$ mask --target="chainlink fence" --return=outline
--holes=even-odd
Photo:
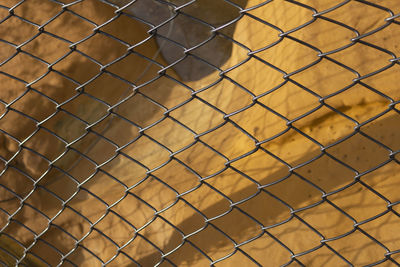
[[[1,175],[0,180],[0,263],[5,266],[322,266],[400,266],[399,169],[400,129],[398,76],[399,72],[399,1],[370,0],[321,1],[313,0],[261,1],[239,0],[75,0],[0,0],[0,142]]]

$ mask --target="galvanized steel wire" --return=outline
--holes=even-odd
[[[47,72],[32,81],[26,81],[9,73],[0,70],[2,76],[24,84],[26,90],[9,102],[3,100],[0,90],[0,102],[3,107],[0,121],[13,111],[35,124],[37,128],[23,141],[4,129],[0,129],[1,134],[17,143],[17,148],[12,155],[0,157],[3,167],[1,176],[12,169],[24,175],[33,184],[28,194],[23,197],[8,187],[0,176],[0,186],[13,196],[1,200],[2,204],[14,202],[21,206],[12,213],[0,207],[0,216],[5,218],[8,223],[1,226],[0,234],[17,243],[24,252],[19,256],[5,247],[0,247],[1,251],[14,260],[16,265],[24,266],[28,255],[45,265],[52,265],[35,252],[41,241],[47,243],[46,249],[59,254],[60,264],[79,265],[68,258],[78,247],[83,248],[103,266],[110,265],[117,256],[123,254],[131,260],[132,265],[140,265],[140,260],[122,250],[137,237],[145,240],[160,256],[156,265],[168,264],[175,267],[179,264],[167,257],[186,244],[209,260],[210,266],[227,260],[237,254],[247,257],[255,266],[268,266],[268,261],[261,262],[250,255],[242,248],[258,240],[259,235],[239,243],[214,224],[215,220],[227,216],[231,211],[239,212],[262,229],[262,235],[267,235],[290,254],[284,266],[293,264],[304,265],[301,257],[321,249],[327,249],[340,258],[342,264],[352,266],[353,263],[330,245],[331,241],[347,237],[357,232],[371,240],[386,251],[378,261],[369,262],[369,267],[386,262],[396,266],[400,265],[393,255],[400,253],[400,247],[393,251],[360,227],[389,213],[400,218],[400,214],[392,208],[399,202],[393,202],[363,181],[363,177],[390,163],[399,164],[398,148],[392,148],[366,133],[361,128],[391,112],[399,114],[398,100],[365,83],[365,79],[386,71],[399,64],[399,57],[393,52],[366,41],[367,37],[378,33],[391,25],[400,24],[399,15],[383,5],[364,0],[354,1],[388,13],[385,24],[362,34],[350,26],[325,16],[331,12],[338,11],[352,1],[346,0],[325,10],[317,10],[301,1],[285,0],[289,4],[310,10],[313,14],[306,23],[285,31],[263,19],[254,16],[251,11],[274,2],[269,0],[247,9],[230,0],[223,0],[237,10],[238,17],[217,26],[185,12],[185,8],[193,4],[196,0],[182,2],[154,0],[156,4],[169,12],[165,21],[146,21],[148,14],[142,17],[134,12],[135,4],[144,0],[131,1],[123,6],[104,0],[98,1],[115,8],[115,17],[100,25],[72,11],[71,7],[86,0],[70,1],[66,3],[56,0],[50,1],[60,6],[60,12],[40,25],[13,12],[29,0],[22,0],[12,6],[0,4],[0,9],[9,13],[0,20],[0,25],[13,19],[22,21],[36,28],[37,33],[23,43],[11,43],[0,35],[0,42],[14,51],[10,56],[2,60],[0,67],[21,54],[47,65]],[[26,199],[39,187],[60,201],[61,211],[69,206],[69,201],[81,191],[86,191],[107,207],[105,215],[113,212],[112,207],[118,204],[121,200],[110,205],[75,180],[78,185],[76,194],[66,201],[55,194],[43,184],[38,182],[55,167],[61,174],[73,178],[69,171],[56,167],[57,163],[67,152],[52,161],[24,144],[40,130],[46,129],[45,122],[60,111],[84,124],[86,133],[91,134],[115,147],[115,154],[108,161],[122,155],[146,169],[146,179],[150,177],[176,193],[176,202],[159,210],[134,193],[128,193],[153,211],[153,218],[139,228],[130,225],[135,237],[122,246],[100,231],[96,230],[96,226],[101,220],[94,222],[85,215],[74,212],[90,224],[88,235],[95,230],[115,245],[116,252],[114,256],[106,260],[89,249],[82,243],[86,236],[79,238],[72,236],[65,227],[56,223],[57,213],[52,218]],[[200,185],[205,185],[230,203],[230,210],[211,219],[182,197],[189,192],[181,192],[157,177],[154,173],[166,164],[150,167],[123,153],[123,148],[137,141],[144,136],[154,145],[169,153],[169,162],[174,161],[190,172],[195,173],[188,165],[180,160],[178,155],[198,144],[205,146],[226,161],[222,169],[205,177],[197,174]],[[80,42],[92,38],[97,34],[105,35],[124,46],[129,46],[119,60],[133,54],[160,68],[156,77],[151,81],[141,81],[144,75],[138,75],[136,81],[131,82],[107,70],[118,61],[103,64],[76,48]],[[112,106],[84,90],[94,79],[81,84],[52,68],[71,53],[77,53],[98,65],[99,71],[96,75],[107,74],[127,85],[127,92]],[[360,85],[388,100],[386,109],[361,123],[326,102],[331,98],[356,85]],[[352,122],[355,126],[351,133],[328,145],[321,144],[294,124],[322,108],[327,108]],[[327,96],[322,96],[291,78],[319,64],[323,59],[344,69],[355,76],[353,81],[344,88],[336,88],[335,92]],[[388,152],[386,161],[360,172],[343,160],[329,153],[329,149],[342,143],[359,134]],[[319,105],[291,120],[258,100],[264,96],[281,88],[287,83],[294,83],[318,99]],[[330,200],[331,196],[355,185],[360,185],[387,203],[386,210],[361,221],[355,219],[340,207]],[[306,177],[297,172],[299,168],[315,162],[322,157],[328,157],[338,164],[354,173],[353,181],[332,192],[327,192]],[[346,45],[324,53],[318,48],[293,36],[294,33],[321,20],[352,31],[355,37]],[[316,61],[288,73],[259,57],[259,53],[272,48],[285,40],[290,40],[315,51],[318,56]],[[293,130],[318,146],[321,153],[297,165],[292,165],[270,151],[263,145],[285,135],[289,130]],[[157,40],[160,47],[152,59],[134,50],[139,44],[130,44],[101,29],[120,17],[134,20],[148,27],[148,38]],[[256,60],[282,74],[282,83],[275,88],[268,88],[261,94],[256,94],[227,75],[233,69],[239,69],[250,60]],[[290,175],[272,183],[261,185],[252,177],[233,166],[235,162],[250,156],[260,150],[289,168]],[[286,124],[286,129],[267,139],[259,140],[235,122],[232,117],[255,105],[271,112]],[[328,238],[302,218],[298,213],[324,204],[329,205],[354,222],[351,230],[338,236]],[[224,29],[240,21],[245,17],[253,19],[276,31],[279,38],[275,43],[254,51],[225,33]],[[228,124],[232,125],[255,143],[251,151],[230,159],[201,138]],[[202,97],[200,93],[224,80],[228,80],[242,89],[251,99],[251,104],[232,113],[226,113]],[[230,69],[222,69],[193,53],[218,36],[247,51],[247,57]],[[384,66],[373,72],[363,74],[330,56],[348,49],[356,43],[386,54],[390,58]],[[170,114],[194,99],[199,101],[223,116],[224,122],[204,132],[197,132]],[[296,209],[268,189],[273,186],[286,180],[291,175],[296,176],[320,193],[320,199],[314,204]],[[265,194],[290,210],[290,218],[273,224],[265,225],[240,207],[243,202],[249,201],[260,194]],[[300,252],[294,252],[290,246],[273,234],[270,230],[293,220],[298,220],[308,229],[320,237],[320,244],[312,248],[306,248]],[[167,73],[187,57],[206,65],[219,75],[218,80],[201,88],[189,88],[187,80],[178,80]],[[118,114],[118,109],[133,93],[151,102],[163,111],[163,118],[143,127]],[[257,186],[257,192],[238,202],[231,200],[207,181],[228,170],[233,171]],[[156,79],[166,79],[191,91],[191,98],[170,108],[163,105],[141,90]],[[146,132],[166,119],[170,119],[193,135],[193,142],[174,152]],[[46,30],[48,24],[56,20],[64,13],[77,17],[93,26],[93,34],[77,42],[73,42]],[[211,257],[189,238],[210,228],[228,238],[234,247],[233,252],[216,259]],[[176,225],[163,218],[163,213],[174,206],[181,200],[199,215],[205,226],[187,235]],[[53,72],[74,83],[77,94],[61,103],[35,89],[35,85]],[[141,233],[154,219],[160,219],[181,235],[181,243],[171,250],[165,251]],[[31,54],[24,48],[41,35],[48,35],[69,46],[70,52],[51,62]],[[174,19],[181,16],[208,29],[209,36],[197,44],[189,47],[170,37],[174,29]],[[94,122],[89,122],[67,111],[63,107],[82,94],[108,107],[108,115]],[[91,129],[109,117],[121,119],[138,129],[139,135],[126,144],[118,145],[106,136],[107,126],[100,133]],[[15,108],[15,104],[33,91],[56,105],[57,112],[40,121]],[[24,149],[36,154],[49,164],[39,180],[33,179],[12,162]],[[16,216],[22,207],[29,207],[48,221],[48,228],[39,233],[24,225]],[[73,144],[81,140],[82,136],[73,141],[65,140],[49,129],[48,132],[64,143],[66,151],[72,150],[78,154],[71,169],[84,161],[92,162],[97,173],[104,166],[91,160],[89,154],[98,142],[94,142],[83,152],[73,148]],[[52,226],[56,227],[75,240],[75,247],[66,253],[44,239]],[[162,66],[156,59],[164,45],[169,43],[183,51],[183,56]],[[24,244],[8,232],[12,224],[18,224],[36,237],[30,244]],[[159,29],[169,23],[168,34],[162,34]],[[114,180],[123,184],[118,177],[110,176]],[[143,74],[149,70],[143,66]],[[190,190],[198,190],[198,186]],[[202,74],[196,74],[197,79]]]

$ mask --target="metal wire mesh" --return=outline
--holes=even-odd
[[[215,266],[286,266],[399,265],[400,239],[399,197],[399,125],[398,53],[400,4],[396,1],[360,0],[331,1],[159,0],[116,1],[94,0],[0,0],[1,162],[0,193],[0,263],[6,266]]]

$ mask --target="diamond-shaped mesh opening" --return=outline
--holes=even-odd
[[[5,266],[393,266],[400,265],[400,203],[399,192],[400,148],[399,70],[400,2],[393,0],[328,0],[280,0],[270,1],[248,0],[2,0],[0,6],[0,263]]]

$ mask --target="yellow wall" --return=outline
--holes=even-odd
[[[3,188],[1,207],[14,215],[13,219],[25,224],[64,254],[73,251],[67,258],[81,266],[100,266],[101,262],[81,247],[74,249],[75,241],[29,206],[32,205],[51,218],[56,216],[52,223],[67,231],[105,262],[117,253],[117,247],[98,231],[104,233],[119,246],[126,245],[110,265],[123,266],[130,262],[124,252],[144,266],[152,266],[161,260],[161,254],[144,239],[150,240],[166,253],[180,247],[166,258],[180,266],[203,266],[237,251],[234,255],[215,265],[236,266],[253,266],[244,252],[265,266],[279,266],[290,261],[291,253],[278,243],[277,238],[296,254],[321,246],[320,240],[350,234],[297,259],[307,266],[341,266],[346,264],[327,247],[335,250],[357,267],[384,259],[385,250],[363,232],[368,234],[392,251],[399,249],[397,206],[391,212],[378,192],[393,203],[399,200],[396,193],[399,164],[388,160],[390,151],[398,151],[400,146],[398,105],[389,110],[391,101],[399,101],[397,84],[398,64],[390,63],[391,55],[360,42],[350,45],[357,33],[332,22],[339,21],[354,28],[362,35],[384,25],[389,13],[375,7],[354,1],[324,15],[330,21],[320,18],[283,38],[279,38],[278,31],[256,20],[252,16],[265,20],[285,32],[314,20],[312,10],[284,1],[275,1],[248,11],[234,26],[221,30],[243,45],[232,44],[230,58],[219,67],[223,70],[233,69],[224,73],[224,80],[216,70],[201,79],[185,82],[186,87],[172,80],[181,78],[170,68],[164,76],[133,92],[127,83],[104,73],[84,87],[82,95],[76,91],[77,84],[84,84],[99,73],[99,65],[75,51],[51,67],[54,71],[37,81],[49,68],[21,52],[3,66],[0,70],[24,80],[34,89],[26,91],[25,84],[1,75],[1,99],[9,103],[25,92],[11,107],[43,122],[40,130],[23,144],[52,161],[60,157],[50,170],[48,161],[26,149],[21,150],[4,170],[1,183],[24,197],[29,195],[20,211],[20,202]],[[100,29],[130,44],[136,43],[148,37],[148,27],[125,16],[116,18],[111,7],[92,0],[74,5],[69,9],[100,24],[114,17],[113,22]],[[134,54],[104,69],[134,84],[141,84],[157,77],[160,67]],[[104,65],[125,54],[127,46],[104,35],[98,34],[76,45],[77,49]],[[74,43],[91,34],[94,26],[65,12],[44,29]],[[67,43],[42,34],[21,49],[51,63],[70,52]],[[62,10],[55,3],[34,0],[15,8],[15,14],[41,24]],[[38,128],[32,121],[11,110],[0,121],[0,128],[22,142]],[[37,29],[13,17],[0,24],[0,37],[19,45],[37,33]],[[361,40],[398,54],[399,25],[393,24]],[[19,224],[0,215],[3,231],[28,247],[35,237]],[[63,111],[56,113],[56,105],[38,93],[40,92],[61,104],[62,109],[92,124],[91,130],[104,136],[120,147],[141,136],[115,154],[116,147],[92,132],[86,133],[86,125]],[[154,38],[133,49],[165,66]],[[38,240],[30,250],[56,265],[62,257]],[[18,144],[3,133],[1,156],[9,160],[18,150]],[[81,190],[64,206],[43,188],[35,190],[27,175],[65,200],[77,193],[77,182],[81,183]],[[300,1],[321,11],[340,3],[340,1]],[[387,112],[359,129],[361,133],[353,135],[356,122],[361,123],[383,112]],[[325,53],[343,47],[348,48],[321,58],[316,50],[299,42],[304,41]],[[395,1],[372,1],[399,12],[400,4]],[[16,52],[8,45],[1,45],[3,60]],[[390,68],[355,83],[357,71],[361,77],[385,67]],[[44,127],[72,143],[70,150]],[[111,110],[120,116],[106,116],[109,109],[123,97],[127,100]],[[141,133],[121,115],[143,128],[161,120]],[[362,222],[378,214],[383,216],[354,228],[354,222]],[[348,89],[321,102],[319,98],[323,98],[351,85]],[[218,231],[224,231],[237,245],[252,239],[235,250],[234,243]],[[160,104],[169,109],[185,102],[165,116]],[[96,224],[93,230],[78,212]],[[250,58],[244,46],[253,51],[261,50]],[[259,1],[248,1],[246,8],[258,5]],[[364,173],[383,163],[387,164],[371,173]],[[207,258],[189,244],[195,245],[211,258]],[[135,225],[139,233],[133,241],[134,231],[130,224]],[[196,135],[212,130],[193,143]],[[353,182],[357,173],[363,173],[359,182]],[[78,181],[73,181],[59,169],[66,171]],[[154,216],[154,210],[139,199],[144,200],[160,213]],[[366,87],[378,89],[386,98]],[[386,149],[364,135],[386,145]],[[277,224],[263,232],[260,228]],[[292,73],[306,66],[310,67],[298,73]],[[204,102],[219,108],[219,113]],[[295,120],[314,109],[307,117]],[[274,46],[265,50],[261,49],[275,42]],[[190,128],[192,132],[180,125],[176,120]],[[186,242],[182,244],[182,235],[187,235]],[[337,61],[354,70],[350,72]],[[57,75],[57,70],[71,79]],[[88,158],[79,157],[79,152],[86,154]],[[299,83],[314,93],[300,88]],[[87,95],[103,100],[103,104]],[[132,159],[144,164],[148,169],[136,163]],[[25,175],[10,166],[23,170]],[[289,80],[282,77],[291,73]],[[289,129],[286,122],[293,120]],[[279,85],[279,89],[266,93]],[[152,103],[146,96],[159,103]],[[335,146],[329,145],[344,140]],[[324,192],[330,195],[322,198]]]

